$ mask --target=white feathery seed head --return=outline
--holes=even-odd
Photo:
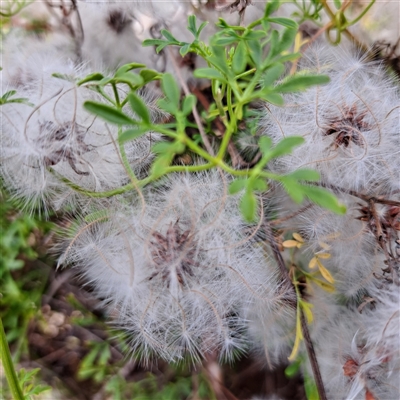
[[[329,316],[330,321],[325,324],[324,330],[312,335],[313,340],[324,384],[327,391],[328,398],[332,396],[339,399],[365,399],[369,392],[370,397],[389,400],[396,398],[399,392],[400,343],[399,330],[399,300],[398,287],[397,292],[393,298],[397,304],[392,308],[390,302],[378,300],[375,306],[371,308],[366,307],[362,311],[362,315],[357,309],[347,308],[342,306],[340,311],[334,315]],[[311,373],[309,363],[307,372]]]
[[[227,195],[227,179],[217,171],[186,175],[171,175],[156,188],[142,191],[146,204],[132,202],[122,205],[114,212],[109,210],[96,221],[85,219],[76,229],[60,260],[63,263],[72,263],[80,267],[82,273],[117,316],[117,324],[124,327],[132,336],[132,350],[140,350],[144,361],[156,354],[168,360],[181,360],[186,354],[195,359],[216,351],[223,358],[242,352],[245,346],[243,335],[246,322],[242,314],[243,307],[255,302],[263,302],[265,308],[273,308],[278,289],[275,273],[269,268],[269,262],[261,248],[252,246],[251,239],[259,228],[245,224],[238,209],[238,198]]]
[[[287,136],[303,136],[305,143],[294,150],[293,154],[277,159],[272,168],[282,174],[302,168],[313,168],[321,173],[322,182],[338,186],[347,190],[355,190],[370,193],[389,193],[400,188],[400,136],[399,132],[400,100],[398,87],[386,76],[383,68],[375,63],[368,63],[348,52],[329,48],[329,53],[314,46],[307,53],[302,65],[304,72],[327,74],[331,80],[328,84],[312,88],[304,92],[285,96],[285,107],[269,106],[265,108],[265,116],[261,123],[265,135],[270,136],[275,143]]]
[[[85,190],[92,191],[105,191],[117,188],[129,182],[128,174],[123,165],[117,141],[118,130],[115,125],[108,124],[84,110],[83,103],[88,100],[103,102],[102,97],[83,85],[77,86],[75,81],[87,75],[88,71],[83,68],[76,69],[70,61],[57,52],[28,57],[26,62],[13,70],[13,64],[8,64],[2,75],[2,84],[8,88],[17,90],[18,97],[26,98],[32,105],[13,103],[2,105],[1,160],[2,158],[1,173],[14,195],[28,204],[43,203],[56,209],[62,207],[64,203],[85,199],[60,180],[59,175]],[[153,157],[151,146],[155,140],[159,140],[161,135],[150,133],[138,139],[127,143],[125,147],[127,158],[134,172],[140,174],[148,167]],[[142,96],[145,102],[149,99],[150,109],[154,109],[154,96],[150,94]],[[55,78],[52,73],[59,73],[69,77],[65,79]],[[155,119],[157,113],[152,111]]]

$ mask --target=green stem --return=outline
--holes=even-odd
[[[146,178],[142,180],[138,180],[136,186],[131,183],[118,188],[107,191],[99,192],[90,191],[85,189],[74,183],[51,168],[48,168],[49,172],[55,176],[58,179],[64,183],[69,187],[79,193],[81,193],[89,197],[96,198],[104,198],[111,197],[117,195],[122,194],[137,187],[141,187],[146,185],[152,181],[151,177]]]
[[[116,104],[116,105],[119,109],[120,105],[120,100],[117,88],[115,83],[112,83],[112,86],[115,98]]]
[[[137,179],[134,172],[131,167],[128,161],[124,145],[119,139],[122,133],[122,129],[119,125],[118,130],[118,142],[121,158],[125,169],[128,175],[132,182],[137,182]]]
[[[376,0],[372,0],[369,4],[360,14],[360,15],[351,21],[347,22],[348,23],[344,25],[344,28],[346,28],[349,26],[351,26],[358,22],[369,10],[372,7]]]
[[[98,86],[95,86],[95,90],[107,100],[113,105],[115,105],[115,103],[105,92],[102,87]]]
[[[16,400],[24,400],[24,396],[18,381],[17,375],[15,370],[6,338],[4,329],[1,317],[0,320],[0,334],[1,354],[1,358],[6,377],[13,397]]]
[[[180,166],[171,166],[166,169],[165,174],[171,173],[174,172],[197,172],[206,170],[210,169],[215,165],[211,163],[207,163],[209,164],[200,165]]]

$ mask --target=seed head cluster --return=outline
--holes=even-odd
[[[258,114],[256,133],[241,132],[246,138],[238,144],[234,134],[231,147],[239,146],[243,157],[260,155],[259,138],[267,136],[275,144],[287,137],[302,136],[305,143],[264,166],[264,172],[283,176],[305,168],[318,170],[321,180],[315,184],[331,191],[348,210],[344,217],[310,202],[295,205],[277,181],[261,193],[256,190],[257,222],[246,222],[241,213],[243,191],[231,196],[228,187],[236,178],[217,167],[210,169],[189,153],[171,161],[176,168],[187,155],[192,172],[171,173],[152,181],[152,162],[157,156],[152,147],[156,141],[170,147],[172,139],[151,131],[123,144],[119,140],[122,128],[85,111],[83,104],[88,101],[109,105],[107,98],[126,96],[129,86],[104,87],[102,92],[79,80],[96,70],[109,77],[124,62],[143,62],[163,72],[181,66],[181,82],[194,81],[192,70],[202,65],[199,57],[183,58],[176,53],[177,64],[164,53],[155,58],[152,49],[140,47],[141,39],[158,37],[165,27],[178,37],[185,30],[180,23],[195,5],[205,18],[211,11],[199,4],[176,2],[174,7],[149,3],[120,5],[85,2],[80,8],[81,25],[68,40],[55,28],[46,40],[13,34],[7,39],[4,54],[5,64],[1,74],[2,87],[17,92],[22,101],[1,105],[0,173],[6,187],[29,211],[38,208],[72,215],[56,246],[60,265],[76,269],[97,296],[116,324],[128,333],[131,349],[146,363],[160,357],[170,362],[190,359],[197,362],[212,355],[228,361],[250,349],[271,366],[286,362],[298,340],[300,310],[308,319],[310,333],[329,399],[398,399],[400,360],[400,92],[399,85],[378,62],[368,61],[350,51],[335,49],[318,44],[309,46],[298,63],[299,74],[327,74],[331,82],[284,96],[285,106],[279,107],[268,103],[251,105],[253,114]],[[173,118],[157,108],[160,89],[155,83],[138,93],[154,122],[170,122]],[[312,369],[307,361],[301,362],[302,372],[311,377]],[[281,257],[292,283],[282,278]],[[129,106],[121,110],[132,119],[137,117]],[[306,348],[303,342],[299,344],[300,359],[305,359]],[[194,141],[191,125],[186,133]],[[254,19],[258,17],[246,12],[246,18]],[[213,28],[207,28],[204,35],[211,35]],[[219,138],[212,137],[215,147]]]

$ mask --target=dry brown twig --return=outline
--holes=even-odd
[[[320,400],[327,400],[327,398],[318,362],[305,317],[303,312],[300,311],[301,324],[303,336],[309,359],[312,369]],[[265,219],[264,224],[265,233],[267,237],[267,241],[272,250],[275,259],[279,267],[283,281],[289,286],[294,293],[295,291],[293,284],[281,253],[279,249],[271,227],[269,222]]]

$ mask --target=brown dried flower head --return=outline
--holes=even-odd
[[[151,246],[152,244],[151,255],[154,263],[156,267],[156,271],[150,276],[149,281],[159,275],[166,282],[169,287],[174,273],[180,285],[183,285],[185,281],[184,275],[194,276],[192,268],[196,266],[195,256],[196,254],[196,247],[192,237],[190,237],[190,230],[182,231],[177,220],[175,224],[170,224],[166,232],[165,236],[158,232],[153,232],[152,235]]]
[[[370,128],[368,124],[364,120],[367,112],[358,112],[356,103],[350,107],[346,105],[343,110],[341,110],[342,115],[340,117],[330,118],[327,130],[322,134],[325,136],[335,135],[334,142],[336,149],[340,146],[348,147],[351,143],[351,142],[360,147],[365,147],[361,132],[361,131]]]

